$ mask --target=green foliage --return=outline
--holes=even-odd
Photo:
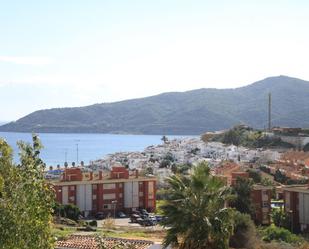
[[[290,148],[294,146],[283,142],[280,138],[276,137],[269,136],[261,131],[259,130],[254,130],[251,128],[243,125],[239,125],[232,128],[222,134],[215,135],[209,140],[222,142],[222,143],[231,145],[232,144],[238,146],[242,146],[252,148],[262,148],[281,147]]]
[[[76,221],[79,219],[79,216],[81,213],[79,209],[76,205],[70,204],[63,205],[58,203],[57,202],[54,206],[54,214],[62,217],[70,219]]]
[[[145,171],[146,175],[147,174],[153,175],[154,174],[153,167],[147,167]]]
[[[229,244],[231,248],[244,248],[248,249],[255,248],[257,241],[256,237],[257,235],[255,226],[249,215],[240,213],[241,212],[236,212],[234,217],[235,223],[234,234],[231,236]]]
[[[285,184],[287,182],[288,178],[281,170],[277,169],[274,175],[274,180],[280,183]]]
[[[224,249],[228,248],[229,239],[233,231],[233,218],[234,210],[230,208],[225,208],[225,204],[231,197],[229,188],[219,179],[211,175],[209,167],[206,163],[202,163],[195,167],[191,176],[174,175],[168,179],[169,186],[171,191],[169,197],[161,207],[164,215],[168,218],[163,222],[167,229],[167,233],[164,242],[164,246],[173,245],[180,249],[195,248]]]
[[[157,190],[156,193],[156,199],[159,200],[164,200],[168,199],[168,198],[170,191],[170,190],[165,188],[161,188]]]
[[[189,163],[185,164],[173,164],[171,168],[172,172],[175,174],[187,174],[190,169],[192,168],[192,164],[188,164]]]
[[[164,143],[164,144],[168,142],[168,137],[164,135],[164,137],[163,135],[161,139]]]
[[[95,220],[91,220],[93,221],[88,222],[89,226],[93,226],[97,227],[97,221]]]
[[[288,229],[290,228],[290,220],[289,215],[286,214],[283,209],[277,208],[273,208],[272,210],[271,217],[274,224],[278,227],[282,227]]]
[[[235,199],[232,200],[231,205],[233,207],[240,212],[243,213],[251,215],[251,216],[254,215],[254,209],[253,205],[251,201],[251,194],[253,183],[251,179],[249,179],[238,177],[235,186],[232,187],[233,191],[235,195]]]
[[[21,142],[18,143],[20,151],[20,165],[14,165],[12,158],[12,150],[4,140],[0,140],[0,177],[3,179],[0,203],[0,245],[6,249],[49,249],[53,248],[53,241],[51,233],[52,208],[54,199],[54,193],[51,187],[44,179],[44,169],[45,165],[39,157],[40,153],[41,145],[37,136],[33,134],[33,145],[28,144]]]
[[[260,183],[264,186],[274,186],[274,184],[272,180],[266,177],[264,177],[262,178]]]
[[[298,236],[292,233],[288,230],[284,228],[277,227],[274,225],[272,225],[266,228],[261,231],[262,237],[263,240],[267,242],[276,241],[281,241],[292,244],[299,244],[304,240]]]
[[[250,169],[246,171],[249,173],[249,178],[251,178],[254,182],[255,183],[261,183],[262,178],[260,172],[256,171],[258,170],[256,170]]]

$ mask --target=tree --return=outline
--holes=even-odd
[[[78,220],[81,213],[79,208],[76,206],[72,204],[68,204],[64,205],[57,203],[56,202],[53,208],[54,212],[54,213],[62,217],[63,217],[76,221]]]
[[[238,177],[236,181],[235,187],[234,185],[233,188],[233,193],[235,194],[236,198],[231,202],[231,206],[235,208],[240,212],[243,213],[251,215],[255,214],[254,213],[254,209],[253,205],[251,201],[251,195],[252,187],[253,183],[251,179],[249,179]]]
[[[37,136],[33,134],[33,145],[20,142],[18,143],[20,151],[20,165],[14,165],[12,158],[12,150],[5,141],[0,139],[0,176],[2,184],[0,202],[0,242],[1,248],[12,249],[40,249],[44,248],[49,249],[54,248],[50,225],[52,218],[52,209],[54,197],[54,193],[51,186],[44,180],[44,164],[39,157],[40,153],[41,145]]]
[[[249,178],[253,179],[254,183],[260,183],[262,179],[261,174],[256,170],[255,170],[250,169],[246,171],[249,173]]]
[[[291,222],[290,224],[290,222],[289,215],[286,213],[280,208],[273,208],[272,210],[271,217],[274,224],[278,227],[283,227],[289,230]]]
[[[280,183],[285,184],[288,179],[288,177],[279,169],[277,169],[274,175],[274,180]]]
[[[163,135],[161,139],[164,143],[165,145],[168,141],[168,140],[167,136]]]
[[[169,195],[165,203],[161,208],[165,216],[168,217],[163,223],[167,228],[167,233],[164,242],[165,248],[169,245],[182,249],[196,248],[219,249],[224,249],[228,248],[228,242],[233,230],[233,209],[225,207],[225,203],[231,198],[230,190],[220,179],[215,177],[210,174],[210,169],[206,163],[202,163],[195,167],[191,176],[174,175],[167,180],[170,187]]]
[[[234,233],[231,237],[229,243],[231,248],[245,248],[249,249],[256,248],[257,239],[257,235],[255,225],[252,220],[250,216],[247,214],[243,214],[239,212],[236,212],[234,217],[235,223]]]

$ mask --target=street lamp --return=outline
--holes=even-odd
[[[116,217],[115,212],[116,210],[117,200],[113,200],[111,203],[113,204],[114,214],[114,220]]]

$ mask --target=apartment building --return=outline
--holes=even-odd
[[[260,184],[254,184],[251,191],[251,200],[255,210],[255,214],[252,218],[256,224],[267,225],[271,223],[270,217],[271,211],[271,206],[272,186],[264,186]],[[241,171],[240,167],[237,167],[233,165],[233,167],[228,166],[227,171],[220,170],[221,175],[218,176],[226,182],[230,186],[236,186],[238,178],[244,178],[249,179],[249,172]]]
[[[271,211],[271,205],[272,187],[270,186],[265,186],[257,184],[254,184],[251,193],[251,199],[255,209],[255,215],[253,218],[256,224],[267,225],[271,223],[270,217]]]
[[[131,172],[123,166],[113,167],[111,171],[99,171],[95,172],[87,171],[81,168],[66,168],[58,181],[52,181],[56,194],[56,201],[62,204],[73,204],[79,207],[79,208],[85,215],[92,214],[99,212],[110,213],[121,211],[130,212],[138,208],[144,208],[150,211],[155,210],[156,182],[156,177],[145,177],[139,176],[138,171]]]
[[[292,185],[283,187],[284,203],[285,212],[289,215],[291,224],[291,228],[292,228],[294,232],[309,232],[309,189],[308,185]]]

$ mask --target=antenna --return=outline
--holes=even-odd
[[[271,103],[272,105],[271,100],[271,93],[269,93],[268,96],[268,131],[271,131]]]

